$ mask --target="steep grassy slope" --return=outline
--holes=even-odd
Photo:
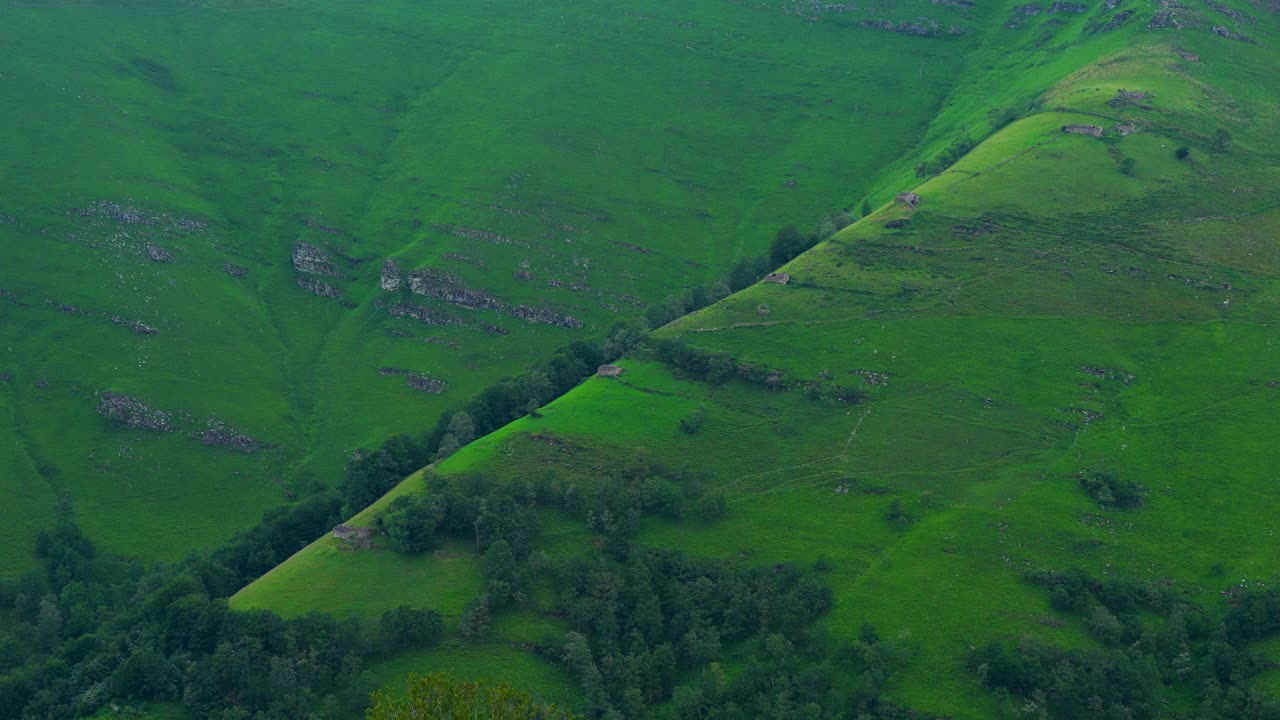
[[[309,483],[332,484],[354,449],[431,426],[442,411],[573,339],[594,336],[672,292],[717,277],[737,256],[760,253],[778,226],[857,202],[877,170],[911,148],[956,80],[952,69],[978,41],[977,33],[930,38],[856,26],[866,12],[818,17],[795,3],[629,2],[235,2],[121,2],[0,4],[0,103],[9,109],[0,125],[4,171],[0,176],[0,405],[9,441],[0,446],[6,507],[26,506],[0,546],[0,570],[28,564],[31,528],[48,517],[53,497],[66,493],[89,534],[117,551],[166,559],[221,541]],[[103,392],[121,393],[171,417],[167,433],[126,426],[95,413]],[[430,297],[378,289],[387,258],[405,273],[424,267],[449,292]],[[930,9],[950,27],[980,28],[986,10]],[[445,382],[441,395],[412,389],[403,372]],[[296,242],[312,245],[321,257],[294,266]],[[438,324],[390,313],[400,303]]]
[[[1044,591],[1021,580],[1026,569],[1080,567],[1096,575],[1171,581],[1210,608],[1230,583],[1273,581],[1280,542],[1271,531],[1280,371],[1276,334],[1280,176],[1276,172],[1280,64],[1273,49],[1277,16],[1264,6],[1094,7],[1080,16],[1031,15],[1014,6],[1000,9],[920,148],[887,168],[877,197],[914,188],[921,206],[888,205],[786,266],[791,285],[758,285],[660,330],[658,336],[775,372],[769,387],[737,380],[716,387],[645,355],[625,361],[621,379],[593,378],[544,410],[474,443],[435,469],[447,475],[474,472],[516,483],[547,477],[589,485],[604,469],[644,463],[727,492],[731,511],[718,523],[646,520],[640,541],[746,565],[828,559],[838,604],[826,621],[835,638],[853,638],[864,621],[918,644],[918,656],[893,685],[893,696],[915,707],[960,718],[990,717],[995,711],[961,661],[974,644],[1033,635],[1067,647],[1093,644],[1079,619],[1054,612]],[[372,616],[409,599],[457,617],[481,565],[461,548],[411,559],[384,551],[344,552],[325,537],[237,595],[232,604],[296,614],[312,608]],[[530,688],[553,695],[572,681],[532,655],[515,664],[506,643],[541,634],[535,609],[505,625],[490,645],[453,644],[382,669],[389,683],[405,670],[451,666],[467,674],[528,673]],[[915,181],[910,170],[969,132],[979,136],[991,111],[1032,104],[1034,111],[1000,130],[937,176]],[[1141,509],[1101,507],[1080,488],[1079,475],[1102,472],[1140,484],[1149,492]],[[553,555],[593,552],[586,533],[552,516],[544,550]],[[353,521],[365,525],[395,496],[423,488],[419,474]],[[680,431],[679,421],[701,406],[707,419],[696,435]],[[1100,125],[1103,138],[1063,133],[1067,124]],[[1213,33],[1213,25],[1252,36],[1257,45]],[[866,394],[856,405],[835,400],[850,389]],[[1224,19],[1223,11],[1253,19],[1246,29]],[[1149,93],[1126,101],[1119,90]]]

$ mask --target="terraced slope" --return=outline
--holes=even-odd
[[[1277,129],[1280,77],[1273,6],[1166,4],[1100,7],[1068,18],[1011,6],[1001,9],[932,125],[924,145],[887,168],[875,197],[912,190],[920,205],[889,204],[784,267],[790,284],[762,283],[659,330],[655,346],[687,349],[642,352],[624,362],[621,378],[594,378],[544,409],[470,445],[432,471],[588,487],[609,468],[648,467],[727,494],[729,515],[715,523],[644,519],[639,542],[748,565],[827,560],[837,601],[826,625],[834,638],[855,638],[864,621],[918,646],[917,654],[890,694],[917,709],[960,718],[992,718],[996,707],[962,662],[971,646],[1031,636],[1072,648],[1094,645],[1082,618],[1053,610],[1047,592],[1022,580],[1026,570],[1080,568],[1096,576],[1170,582],[1211,609],[1231,585],[1274,581],[1279,542],[1271,531],[1280,373],[1276,346],[1280,223]],[[457,614],[481,588],[482,567],[463,540],[446,552],[412,558],[384,550],[346,551],[324,537],[233,598],[233,605],[297,614],[312,609],[372,616],[404,602]],[[381,668],[389,683],[409,669],[452,667],[465,674],[509,676],[550,697],[572,697],[573,680],[557,666],[514,649],[565,630],[540,596],[529,610],[504,614],[490,644],[453,642]],[[1033,108],[935,175],[912,181],[910,171],[1016,100]],[[542,548],[553,557],[595,553],[590,532],[578,521],[545,511]],[[1081,481],[1105,476],[1145,488],[1145,503],[1132,510],[1086,492]],[[421,473],[352,521],[369,525],[394,497],[423,489]],[[732,358],[733,380],[707,383],[707,358]],[[701,407],[706,419],[695,434],[679,426]],[[1063,131],[1071,125],[1097,126],[1102,137]],[[1259,684],[1273,694],[1280,676],[1269,670]]]
[[[332,485],[354,450],[434,425],[441,412],[574,339],[594,337],[670,294],[717,277],[739,256],[759,254],[780,225],[858,203],[877,170],[913,147],[956,81],[953,69],[977,43],[989,11],[912,3],[891,11],[821,12],[804,3],[630,2],[246,2],[218,0],[182,3],[120,2],[0,4],[0,98],[4,172],[0,174],[0,424],[9,430],[0,451],[5,506],[20,509],[0,532],[0,573],[27,568],[34,529],[49,523],[55,498],[67,497],[90,536],[117,551],[166,560],[221,542],[312,483]],[[872,16],[897,23],[926,8],[939,26],[916,30],[858,24]]]

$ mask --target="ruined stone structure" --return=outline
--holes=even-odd
[[[599,367],[596,374],[601,377],[616,378],[621,376],[624,371],[622,367],[606,364]]]
[[[1062,126],[1061,130],[1063,133],[1088,135],[1094,137],[1102,137],[1103,133],[1103,129],[1099,126],[1089,125],[1072,124]]]
[[[898,193],[895,198],[895,202],[905,204],[914,209],[917,207],[921,200],[920,196],[913,192],[906,192],[902,193]]]
[[[1133,133],[1137,131],[1137,126],[1133,124],[1116,124],[1114,127],[1115,131],[1122,137]]]
[[[786,273],[770,273],[765,276],[764,282],[786,285],[790,282],[790,276]]]

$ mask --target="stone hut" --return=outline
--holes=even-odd
[[[920,196],[913,192],[906,192],[902,193],[898,193],[895,198],[895,202],[905,204],[914,209],[919,204],[921,199]]]
[[[789,284],[790,276],[786,273],[770,273],[765,276],[764,282],[785,285]]]
[[[1122,137],[1133,133],[1137,131],[1137,126],[1133,124],[1116,124],[1114,127],[1115,131]]]
[[[1103,130],[1100,126],[1072,124],[1062,126],[1061,131],[1070,134],[1077,134],[1088,135],[1094,137],[1102,137]]]
[[[601,377],[616,378],[621,376],[624,371],[621,367],[609,364],[606,364],[599,367],[596,374]]]

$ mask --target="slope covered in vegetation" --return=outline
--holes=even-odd
[[[967,32],[942,39],[858,26],[870,11],[830,13],[807,3],[631,2],[244,2],[229,0],[169,2],[6,3],[0,35],[8,51],[0,72],[4,172],[0,177],[0,409],[2,496],[15,518],[0,529],[0,573],[30,568],[35,530],[52,522],[55,499],[67,498],[89,536],[119,552],[169,560],[225,541],[268,509],[338,480],[351,454],[401,432],[418,433],[489,385],[577,339],[600,339],[614,322],[637,318],[649,304],[718,277],[738,258],[760,255],[777,227],[857,203],[876,172],[912,147],[956,81],[953,70],[974,46],[991,10],[914,3],[879,15],[900,22],[918,9]]]
[[[467,675],[515,678],[542,694],[630,717],[628,682],[646,699],[652,670],[617,670],[628,663],[659,662],[661,641],[627,645],[638,574],[662,586],[664,620],[677,623],[679,596],[651,558],[712,558],[708,583],[761,568],[814,568],[831,592],[822,641],[775,618],[759,621],[836,670],[832,688],[955,718],[985,718],[1008,712],[1055,717],[1273,717],[1275,642],[1278,604],[1255,597],[1274,581],[1278,543],[1270,529],[1280,364],[1275,356],[1280,178],[1276,174],[1280,87],[1271,4],[1107,3],[983,7],[974,47],[920,145],[885,168],[873,197],[913,191],[920,204],[889,203],[782,268],[790,283],[760,283],[660,329],[621,361],[621,377],[599,377],[416,475],[349,523],[378,530],[370,550],[325,536],[233,598],[233,607],[374,617],[401,604],[439,609],[452,631],[443,645],[383,662],[379,677],[395,685],[406,670],[450,666]],[[726,644],[707,649],[699,622],[674,645],[682,683],[667,711],[691,718],[738,701],[760,658],[782,648],[739,635],[719,612],[720,590],[692,591]],[[494,563],[485,504],[463,511],[468,496],[538,515],[538,535],[509,527],[494,537],[528,545],[515,597],[508,563]],[[812,697],[819,717],[834,716],[818,681],[786,697]],[[837,24],[846,7],[786,5]],[[476,631],[480,596],[495,614],[488,636]],[[600,627],[599,613],[619,612],[621,630]],[[415,518],[429,523],[425,534],[405,529]]]

